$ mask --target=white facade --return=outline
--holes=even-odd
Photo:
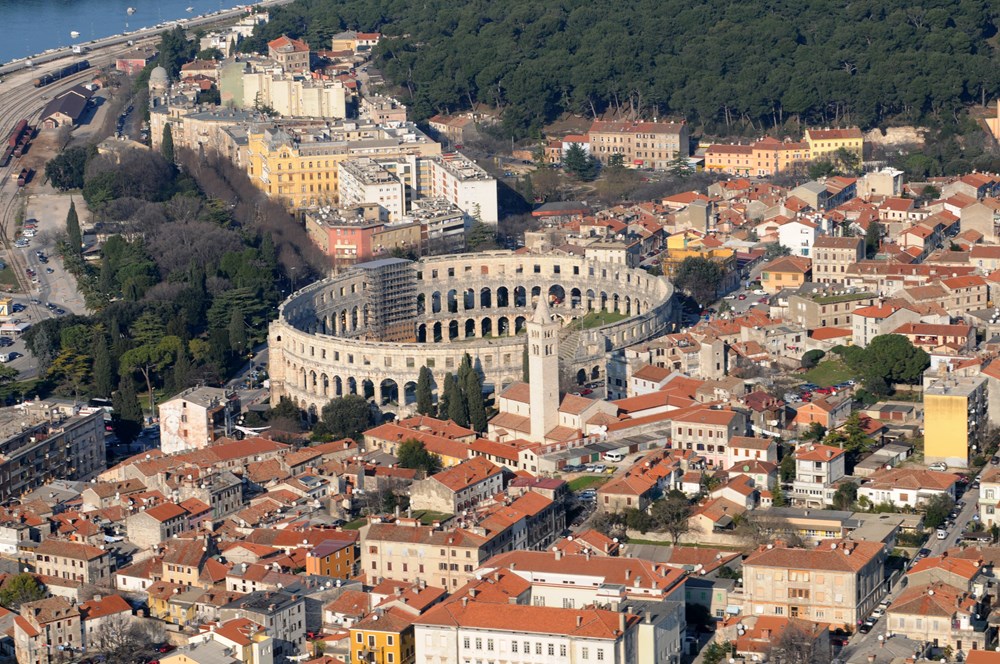
[[[917,489],[894,487],[883,487],[873,488],[862,485],[858,490],[858,497],[865,497],[875,505],[885,502],[898,506],[903,506],[913,508],[928,501],[937,496],[943,494],[948,495],[954,499],[954,492],[949,490],[922,487]]]
[[[290,76],[269,71],[246,72],[243,77],[243,91],[242,108],[252,108],[259,106],[268,106],[281,116],[339,119],[346,118],[347,91],[341,81],[316,81],[298,76]]]
[[[527,323],[530,400],[530,418],[531,440],[541,442],[545,440],[546,434],[557,426],[559,415],[559,332],[561,325],[558,321],[553,321],[547,305],[547,296],[543,295],[538,300],[533,318]]]
[[[399,221],[406,212],[406,198],[404,185],[397,177],[377,163],[367,158],[361,158],[342,161],[338,164],[338,192],[340,206],[347,207],[371,203],[376,203],[386,210],[390,221]]]
[[[421,167],[426,173],[421,175],[421,195],[425,197],[442,197],[456,205],[472,218],[478,215],[483,222],[495,225],[498,221],[497,184],[495,179],[470,159],[458,153],[421,159]]]
[[[840,450],[817,444],[816,446],[804,446],[796,451],[796,478],[793,484],[793,494],[796,501],[807,504],[822,506],[831,503],[835,490],[834,483],[844,478],[846,473],[845,464],[846,455]]]
[[[819,226],[810,222],[798,220],[793,220],[778,226],[778,239],[780,245],[789,249],[792,255],[810,257],[812,253],[812,246],[819,234]]]

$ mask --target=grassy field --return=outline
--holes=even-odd
[[[854,373],[841,361],[837,359],[823,360],[819,365],[801,375],[802,379],[806,382],[812,383],[821,387],[827,387],[847,380],[855,377]]]
[[[586,475],[575,478],[568,482],[568,486],[571,491],[582,491],[589,488],[595,488],[598,486],[602,485],[610,479],[610,476],[600,475]]]
[[[429,510],[417,510],[412,513],[413,518],[419,519],[421,523],[425,525],[432,525],[434,521],[444,522],[453,517],[453,514],[446,513]]]
[[[346,530],[358,530],[362,527],[367,523],[367,518],[363,517],[342,525],[342,528]]]
[[[20,291],[20,290],[16,276],[11,266],[7,265],[3,270],[0,270],[0,290],[7,292],[11,292]]]
[[[589,329],[620,321],[628,317],[624,314],[615,312],[602,311],[598,312],[591,312],[573,322],[572,329]]]

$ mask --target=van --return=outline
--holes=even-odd
[[[946,531],[942,529],[938,529],[936,534],[938,540],[943,540],[947,538],[947,531]]]
[[[611,452],[606,452],[603,457],[604,460],[610,462],[615,463],[623,462],[626,456],[624,453],[617,451]]]
[[[13,353],[0,353],[0,363],[6,363],[14,359]]]

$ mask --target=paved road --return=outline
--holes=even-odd
[[[913,651],[920,644],[915,644],[896,637],[892,637],[885,641],[885,645],[880,647],[879,636],[885,637],[888,631],[884,617],[877,621],[874,628],[867,634],[856,633],[840,654],[839,659],[848,662],[867,662],[867,654],[889,649],[887,654],[898,655],[897,651],[902,647],[907,655],[912,655]],[[954,526],[949,529],[947,537],[940,541],[933,532],[925,548],[930,549],[930,556],[938,556],[948,549],[957,546],[965,526],[978,511],[979,489],[969,489],[961,498],[964,504],[959,513]],[[887,598],[891,601],[897,597],[903,588],[902,574],[887,594]]]

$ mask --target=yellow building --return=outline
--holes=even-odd
[[[205,593],[202,588],[187,588],[182,585],[161,581],[154,584],[147,589],[149,616],[156,619],[176,625],[185,625],[196,618],[196,599]]]
[[[735,249],[724,247],[720,241],[710,236],[702,237],[695,233],[685,232],[667,238],[667,250],[663,255],[663,271],[665,276],[671,277],[683,261],[690,257],[699,257],[706,258],[720,264],[725,275],[734,274],[736,265],[736,253]]]
[[[399,158],[413,155],[423,157],[440,155],[440,145],[434,142],[413,125],[408,123],[393,127],[353,122],[342,122],[330,126],[296,133],[289,129],[271,127],[259,132],[252,131],[248,134],[245,161],[252,183],[271,197],[279,198],[293,209],[338,204],[338,163],[346,159],[359,157],[382,158]]]
[[[412,617],[399,608],[391,608],[385,611],[377,610],[350,628],[351,664],[411,664],[414,660],[415,652]]]
[[[773,294],[785,289],[796,289],[811,279],[812,270],[810,258],[796,256],[787,256],[778,258],[763,266],[760,277],[762,288],[769,294]]]
[[[968,466],[970,454],[974,456],[983,444],[988,424],[987,417],[987,378],[983,376],[956,377],[943,377],[924,390],[924,455],[926,463],[943,463],[952,468],[964,468]]]
[[[863,157],[863,135],[860,129],[856,127],[842,129],[807,129],[805,133],[805,140],[809,145],[812,159],[819,159],[836,152],[842,148],[856,155],[859,159]]]

